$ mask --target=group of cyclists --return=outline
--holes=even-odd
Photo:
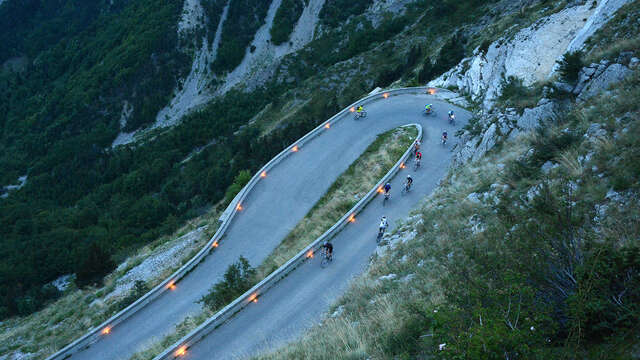
[[[413,152],[415,158],[416,170],[420,165],[422,154],[420,148],[421,144],[420,141],[415,141]],[[322,247],[323,255],[331,262],[333,255],[333,246],[329,241],[325,241]],[[389,225],[387,218],[383,216],[380,221],[378,235],[378,239],[382,237]],[[390,195],[391,185],[388,181],[383,188],[385,199],[388,200]],[[407,179],[405,185],[405,191],[409,191],[413,183],[413,179],[411,175],[407,175]],[[451,124],[455,124],[455,116],[453,110],[448,111],[448,119]],[[359,105],[356,109],[356,116],[364,116],[365,112],[363,106]],[[448,134],[446,130],[443,130],[441,141],[444,146],[448,139]],[[425,104],[425,111],[428,115],[433,112],[433,104]]]

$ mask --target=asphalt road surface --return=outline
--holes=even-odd
[[[430,99],[425,95],[403,95],[369,105],[367,109],[369,117],[358,121],[346,120],[336,126],[335,131],[350,134],[350,140],[346,141],[344,148],[334,145],[328,150],[346,154],[359,151],[363,148],[351,146],[365,138],[369,144],[375,135],[403,124],[420,123],[424,131],[422,147],[423,156],[422,165],[418,170],[414,170],[412,164],[397,174],[392,181],[392,195],[386,206],[382,206],[382,196],[377,196],[357,217],[355,223],[348,226],[333,239],[335,259],[327,268],[321,269],[319,256],[299,267],[260,298],[257,303],[249,305],[237,315],[188,349],[184,359],[231,359],[244,358],[283,345],[301,335],[304,330],[319,322],[330,306],[346,289],[352,279],[364,271],[376,246],[376,236],[380,219],[384,214],[390,221],[390,229],[394,229],[396,221],[404,219],[422,198],[430,194],[447,171],[452,155],[450,142],[444,147],[440,142],[442,131],[447,130],[451,141],[456,130],[468,122],[471,114],[460,109],[455,109],[457,121],[456,127],[448,125],[446,118],[447,111],[453,108],[449,105]],[[427,101],[433,103],[437,112],[436,117],[427,117],[419,112]],[[406,196],[400,193],[408,173],[414,178],[414,186]],[[333,165],[325,170],[333,174]]]
[[[319,200],[342,172],[361,155],[378,134],[404,124],[420,123],[424,131],[422,168],[416,172],[414,187],[409,195],[401,197],[400,190],[407,171],[401,171],[393,181],[392,198],[383,210],[380,199],[376,199],[358,216],[357,221],[346,228],[334,239],[336,259],[327,269],[321,270],[318,263],[311,261],[297,269],[252,305],[190,349],[186,358],[195,359],[222,359],[257,353],[267,345],[275,346],[292,339],[319,319],[330,303],[344,291],[350,279],[361,272],[375,249],[375,235],[379,218],[385,213],[391,223],[406,216],[422,197],[429,194],[446,171],[451,159],[451,148],[455,131],[465,124],[472,114],[425,94],[405,94],[382,99],[367,105],[368,118],[354,120],[351,115],[335,124],[277,165],[254,188],[243,203],[243,210],[235,217],[219,247],[177,284],[175,290],[165,293],[117,326],[110,333],[86,349],[74,354],[71,358],[92,360],[125,359],[174,331],[176,325],[187,316],[198,312],[201,306],[197,301],[222,277],[226,269],[242,255],[254,266],[259,265]],[[425,103],[433,103],[437,115],[427,117],[422,113]],[[455,127],[447,124],[446,111],[455,110],[457,123]],[[444,148],[440,143],[440,135],[446,128],[451,142]]]

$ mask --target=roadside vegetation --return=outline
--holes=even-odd
[[[400,127],[380,134],[358,159],[337,179],[327,192],[314,206],[310,211],[263,263],[256,268],[252,267],[245,258],[241,257],[227,269],[222,280],[212,286],[208,294],[200,300],[204,308],[202,313],[188,317],[176,328],[175,332],[132,356],[129,360],[146,360],[151,359],[180,339],[252,287],[307,246],[332,226],[349,210],[357,203],[356,197],[361,198],[385,175],[411,145],[417,135],[417,129],[413,127]]]
[[[385,255],[375,259],[366,274],[360,277],[329,312],[341,307],[341,315],[327,318],[297,341],[270,354],[260,355],[256,359],[353,359],[466,358],[512,359],[577,358],[622,359],[633,358],[640,348],[640,227],[636,220],[640,215],[640,164],[637,160],[640,149],[640,78],[637,71],[609,92],[576,107],[560,119],[555,126],[524,134],[514,141],[507,142],[483,159],[451,171],[441,187],[393,234],[408,240],[392,243]],[[396,273],[395,281],[380,277]]]

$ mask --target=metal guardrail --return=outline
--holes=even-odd
[[[264,279],[188,334],[163,352],[153,359],[158,360],[175,359],[186,353],[187,349],[204,337],[252,302],[271,288],[280,280],[306,260],[313,257],[313,253],[321,248],[324,241],[332,238],[351,222],[355,220],[355,215],[361,211],[380,191],[384,183],[391,179],[403,167],[410,156],[415,142],[422,139],[422,127],[418,124],[408,124],[405,126],[415,126],[418,130],[418,135],[400,159],[387,173],[350,211],[343,215],[341,219],[317,239]]]
[[[45,360],[61,360],[66,359],[75,353],[87,348],[104,336],[108,336],[112,328],[118,325],[165,292],[173,289],[175,284],[195,267],[214,249],[218,247],[233,219],[238,212],[243,201],[256,184],[262,179],[261,174],[265,173],[290,155],[294,153],[306,143],[327,130],[327,124],[332,124],[349,116],[342,116],[348,114],[354,106],[366,104],[393,96],[411,93],[423,93],[430,89],[429,87],[413,87],[411,88],[399,88],[371,94],[351,104],[321,124],[278,154],[258,171],[236,197],[229,206],[232,210],[228,217],[223,221],[217,231],[203,248],[192,258],[173,274],[136,301],[84,335],[50,356]],[[420,127],[420,135],[423,132]]]

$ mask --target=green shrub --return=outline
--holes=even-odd
[[[250,180],[253,176],[249,170],[242,170],[236,176],[232,184],[230,185],[225,194],[225,203],[229,205],[234,198]]]
[[[213,313],[230,303],[249,289],[254,285],[255,269],[251,267],[247,259],[242,256],[240,256],[237,262],[230,265],[227,269],[222,280],[214,285],[209,291],[207,295],[204,296],[198,301],[208,307]]]
[[[574,52],[569,52],[564,54],[562,59],[558,61],[559,66],[558,70],[562,79],[567,82],[572,83],[577,82],[578,78],[579,72],[584,66],[582,58],[583,55],[581,51],[576,51]]]

